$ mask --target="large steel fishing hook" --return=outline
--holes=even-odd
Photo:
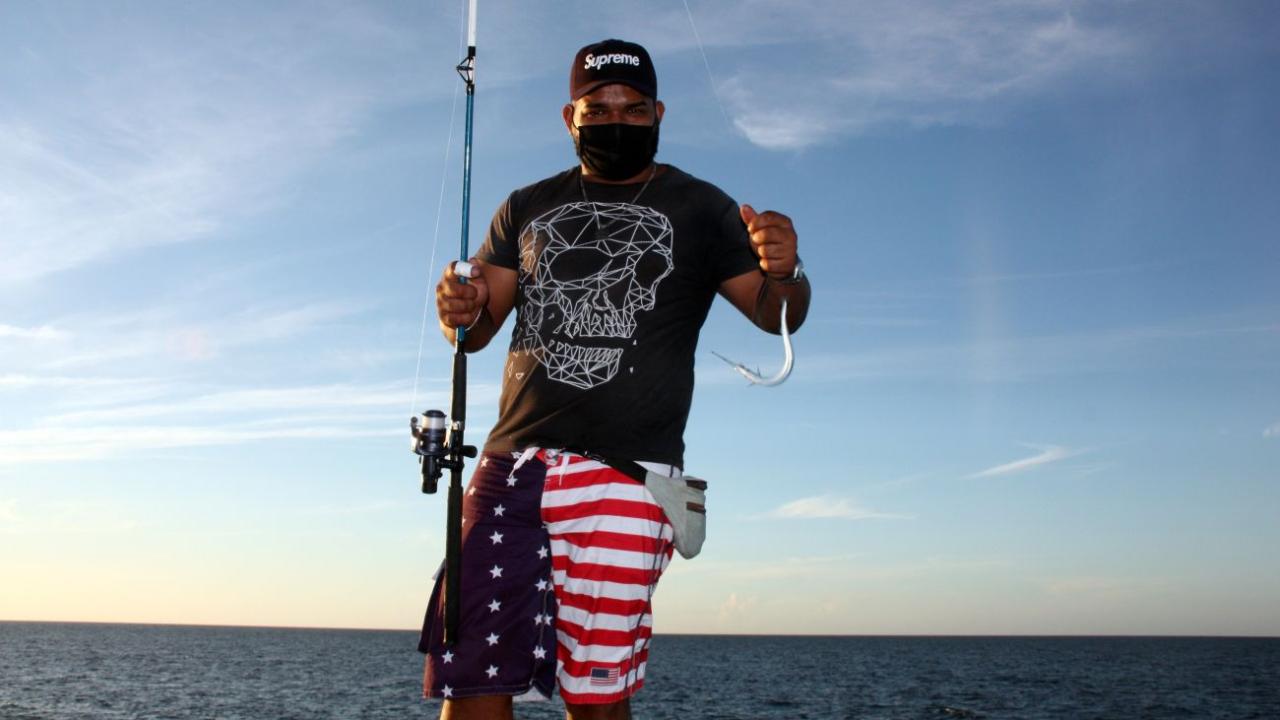
[[[762,376],[758,368],[753,371],[742,363],[738,363],[713,350],[712,354],[729,364],[736,371],[752,384],[766,387],[779,385],[787,379],[793,367],[794,359],[794,352],[787,320],[787,302],[784,298],[781,303],[781,332],[784,348],[784,363],[779,372],[768,378]]]

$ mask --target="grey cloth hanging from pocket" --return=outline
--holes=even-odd
[[[690,559],[699,554],[706,537],[706,492],[708,485],[707,481],[691,476],[669,477],[647,470],[637,462],[608,459],[596,457],[601,461],[646,486],[662,508],[674,530],[674,545],[682,557]]]

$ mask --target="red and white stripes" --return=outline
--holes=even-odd
[[[660,507],[645,486],[603,464],[580,456],[547,452],[542,455],[548,467],[541,507],[542,519],[550,535],[554,585],[557,603],[558,683],[565,701],[577,703],[605,703],[623,699],[642,687],[649,639],[652,632],[651,598],[659,578],[671,560],[673,531]]]

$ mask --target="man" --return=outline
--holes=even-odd
[[[557,684],[571,720],[630,718],[629,697],[642,686],[652,624],[651,598],[658,579],[671,557],[675,529],[648,486],[617,469],[630,460],[666,478],[682,476],[684,429],[692,397],[694,353],[700,329],[717,292],[765,331],[778,333],[782,301],[786,300],[789,328],[799,328],[807,312],[810,290],[797,256],[797,236],[787,216],[738,205],[718,189],[654,158],[664,106],[657,98],[657,77],[645,48],[615,39],[583,47],[575,58],[563,118],[580,160],[579,166],[512,193],[498,210],[465,284],[450,266],[436,289],[441,330],[451,343],[458,327],[466,327],[466,352],[478,351],[490,342],[514,308],[516,317],[503,379],[499,417],[465,494],[461,626],[456,644],[443,644],[439,580],[430,602],[419,647],[426,655],[424,693],[445,699],[442,718],[511,718],[513,696],[550,693]]]

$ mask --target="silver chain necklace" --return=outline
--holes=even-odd
[[[648,177],[638,192],[632,199],[629,204],[635,204],[656,175],[658,167],[655,162]],[[579,172],[579,183],[580,189],[584,202],[591,204],[592,202],[589,198],[585,189],[585,183],[583,179],[583,174],[580,167]]]

